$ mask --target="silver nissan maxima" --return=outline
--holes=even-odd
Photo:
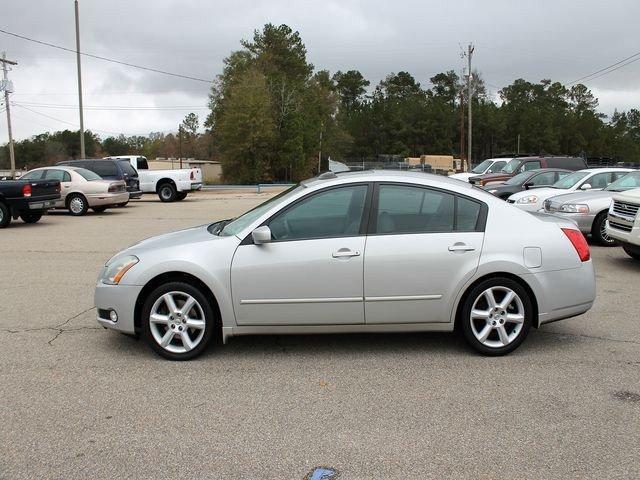
[[[235,335],[352,332],[460,331],[472,347],[486,355],[506,354],[521,344],[531,327],[582,314],[591,308],[595,297],[595,277],[587,243],[573,222],[550,215],[526,213],[480,189],[456,180],[422,173],[368,171],[339,174],[327,173],[303,182],[238,217],[147,239],[113,256],[100,274],[94,295],[100,325],[125,333],[140,334],[159,355],[179,361],[197,356],[217,337],[224,341]]]

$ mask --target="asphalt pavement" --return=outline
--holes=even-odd
[[[532,330],[524,344],[509,356],[497,358],[478,357],[455,334],[406,334],[236,337],[190,362],[169,362],[156,355],[141,341],[100,328],[95,321],[92,294],[98,271],[108,258],[122,248],[149,236],[237,215],[274,193],[200,192],[179,203],[163,204],[154,196],[130,203],[128,207],[76,218],[60,211],[31,226],[18,221],[0,233],[0,444],[0,479],[103,479],[123,478],[302,479],[318,466],[335,468],[341,479],[546,478],[640,479],[640,263],[627,257],[620,248],[591,247],[598,280],[596,305],[588,314]]]

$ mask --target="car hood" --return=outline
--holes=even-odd
[[[611,198],[615,192],[611,191],[599,190],[600,191],[577,192],[566,194],[561,194],[555,197],[551,198],[553,204],[582,203],[600,199]]]
[[[112,258],[115,258],[121,255],[137,255],[154,250],[164,249],[179,246],[185,246],[207,241],[216,241],[226,237],[222,237],[211,234],[208,230],[209,224],[199,226],[151,237],[132,245]]]
[[[512,200],[517,200],[523,197],[534,195],[544,199],[554,196],[564,195],[570,192],[567,190],[554,188],[544,187],[539,188],[532,188],[528,190],[524,190],[520,192],[515,193],[509,198]]]
[[[625,202],[636,203],[636,204],[640,202],[640,188],[636,188],[622,192],[615,192],[613,199]]]

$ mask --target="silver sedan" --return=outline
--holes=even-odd
[[[595,279],[588,244],[572,222],[548,215],[526,213],[481,190],[456,180],[421,173],[373,172],[326,173],[295,186],[237,218],[150,238],[122,251],[106,262],[95,288],[95,303],[100,325],[125,333],[142,335],[155,351],[168,359],[185,360],[200,354],[215,337],[225,341],[236,335],[261,334],[299,334],[347,332],[460,331],[472,347],[483,354],[500,355],[513,351],[525,338],[530,328],[586,312],[594,303]]]
[[[574,221],[584,234],[591,234],[592,238],[603,246],[616,246],[616,241],[606,232],[606,219],[613,195],[618,192],[640,187],[640,171],[632,171],[610,184],[601,191],[584,191],[555,196],[545,200],[544,205],[545,212],[561,216]]]

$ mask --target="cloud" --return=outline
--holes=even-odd
[[[451,69],[461,72],[464,62],[459,53],[472,40],[476,46],[474,64],[494,91],[520,77],[533,81],[548,78],[567,83],[636,52],[635,20],[640,13],[640,2],[629,0],[611,2],[567,0],[561,1],[514,2],[510,0],[477,1],[357,0],[294,1],[290,0],[217,1],[177,0],[102,1],[80,0],[82,51],[210,80],[222,70],[224,58],[265,23],[285,23],[299,31],[307,47],[309,59],[318,68],[335,70],[358,69],[374,84],[391,72],[410,71],[425,87],[433,74]],[[146,110],[86,110],[85,127],[102,132],[143,133],[174,130],[192,106],[204,121],[209,85],[138,70],[84,57],[83,62],[84,103],[89,106],[136,106]],[[0,48],[20,63],[10,73],[17,91],[12,100],[40,113],[15,107],[14,130],[16,138],[22,138],[47,130],[70,128],[77,123],[78,112],[50,105],[77,105],[75,55],[0,34]],[[73,1],[9,0],[0,22],[0,28],[71,48],[75,46]],[[599,98],[603,113],[640,106],[640,61],[610,74],[586,83]],[[4,117],[0,121],[0,142],[7,141]],[[176,105],[174,109],[154,110],[149,108]]]

